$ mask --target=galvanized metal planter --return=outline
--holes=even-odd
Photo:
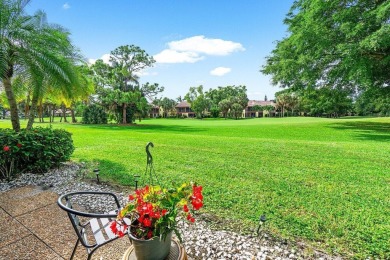
[[[165,240],[160,240],[159,236],[148,240],[141,240],[135,237],[129,231],[128,234],[132,242],[137,259],[138,260],[162,260],[166,258],[169,254],[171,246],[172,231],[167,235]]]

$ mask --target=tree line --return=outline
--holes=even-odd
[[[261,72],[271,76],[273,85],[275,85],[289,90],[280,94],[280,98],[284,99],[286,94],[298,99],[301,110],[314,115],[326,113],[336,116],[350,111],[363,115],[377,114],[390,115],[390,16],[390,5],[388,0],[346,0],[325,1],[317,0],[296,0],[293,4],[284,21],[288,28],[288,36],[277,42],[273,51],[266,59],[266,64],[261,68]]]

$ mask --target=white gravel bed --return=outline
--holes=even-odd
[[[203,221],[198,221],[193,224],[181,221],[179,223],[184,245],[187,253],[190,259],[340,259],[340,258],[327,255],[301,244],[299,245],[292,245],[278,241],[265,234],[259,238],[256,236],[245,236],[235,232],[211,229],[207,223]],[[128,194],[117,192],[110,186],[103,184],[97,184],[84,182],[78,177],[80,168],[77,164],[70,163],[64,165],[59,169],[55,169],[43,175],[25,174],[10,182],[0,182],[0,192],[4,192],[11,189],[27,185],[35,185],[40,186],[45,189],[49,189],[61,195],[69,192],[80,191],[102,191],[115,193],[121,201],[122,206],[126,202]],[[106,205],[113,202],[106,199],[98,200],[91,198],[83,199],[82,206],[90,210],[101,212],[107,211]]]

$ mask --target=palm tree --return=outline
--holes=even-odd
[[[277,109],[278,107],[281,111],[281,115],[279,116],[284,117],[285,115],[285,110],[288,105],[288,95],[285,93],[281,93],[275,98],[277,99],[276,103]]]
[[[24,10],[30,0],[16,0],[12,1],[0,0],[0,79],[5,91],[10,108],[12,126],[15,131],[20,131],[20,126],[17,103],[14,93],[15,88],[12,83],[13,77],[21,74],[28,78],[33,89],[32,93],[30,118],[33,119],[38,101],[44,92],[42,88],[45,82],[49,82],[56,86],[79,85],[77,75],[74,70],[74,60],[81,58],[75,54],[75,50],[68,37],[68,33],[60,27],[55,25],[49,25],[46,20],[46,16],[44,12],[40,11],[33,15],[27,15]]]

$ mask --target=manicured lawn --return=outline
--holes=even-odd
[[[73,133],[73,137],[76,148],[73,159],[78,161],[99,162],[102,178],[125,185],[133,185],[133,174],[144,174],[146,165],[145,144],[151,140],[156,146],[152,149],[155,170],[163,183],[193,180],[204,186],[205,204],[204,210],[220,217],[243,221],[255,228],[260,215],[265,213],[268,219],[267,228],[275,234],[285,238],[309,241],[316,247],[349,257],[363,258],[369,256],[390,257],[390,118],[357,118],[335,119],[311,118],[266,118],[241,120],[167,120],[163,119],[145,120],[135,126],[101,125],[97,126],[64,124],[56,123],[53,127],[64,128]],[[0,121],[0,127],[10,127],[9,121]]]

